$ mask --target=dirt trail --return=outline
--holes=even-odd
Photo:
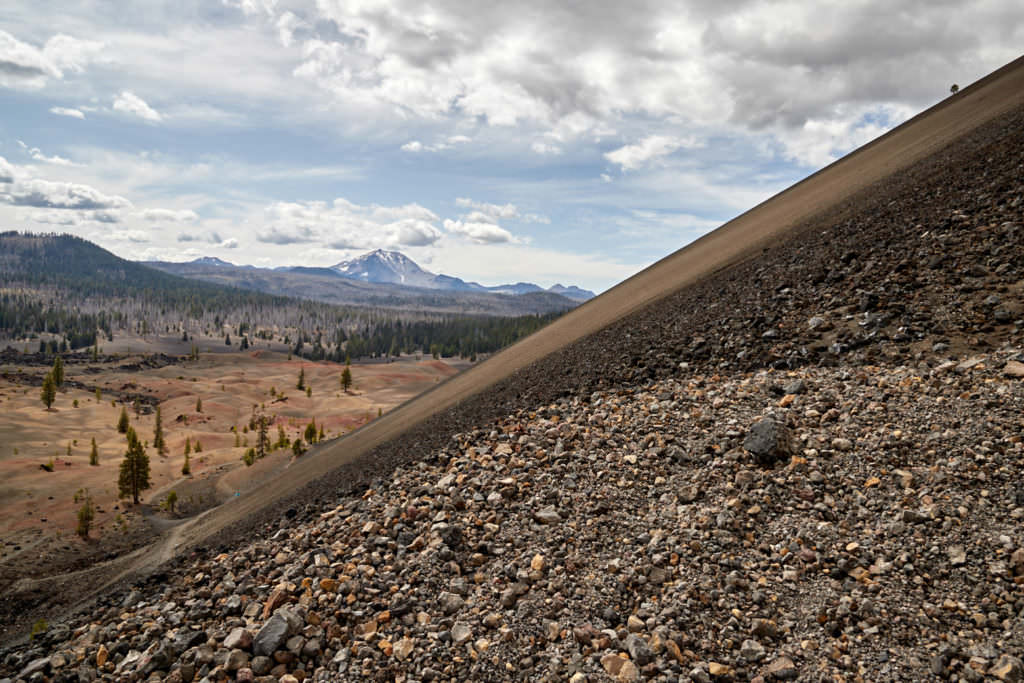
[[[117,561],[104,587],[124,578],[145,575],[183,551],[200,546],[217,533],[295,493],[306,484],[343,465],[355,462],[370,451],[489,387],[535,361],[721,269],[755,255],[767,245],[789,234],[800,222],[922,158],[1024,101],[1024,57],[947,99],[880,138],[768,200],[578,308],[532,336],[412,400],[349,435],[317,447],[278,476],[200,516],[170,530],[157,544]]]

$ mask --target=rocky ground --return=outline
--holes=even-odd
[[[89,616],[47,631],[31,646],[7,655],[2,665],[26,679],[85,680],[545,680],[550,681],[755,679],[976,680],[1019,680],[1023,675],[1024,492],[1018,478],[1023,459],[1024,352],[1008,348],[964,361],[710,375],[681,370],[675,378],[558,401],[452,437],[447,446],[381,480],[360,496],[342,497],[308,523],[286,513],[259,538],[228,553],[206,556]]]
[[[378,450],[371,464],[344,469],[219,538],[213,545],[0,655],[1,671],[23,680],[569,680],[1023,680],[1024,491],[1019,484],[1024,455],[1024,229],[1024,111],[1016,110],[800,228],[800,234],[553,355]]]

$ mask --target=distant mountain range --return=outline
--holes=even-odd
[[[529,282],[489,287],[450,276],[430,273],[400,252],[377,250],[357,258],[328,267],[295,266],[272,268],[260,268],[249,265],[237,265],[215,257],[202,257],[189,262],[145,262],[146,265],[178,276],[278,295],[309,299],[334,304],[448,313],[511,316],[549,313],[568,310],[593,297],[594,293],[575,287],[555,286],[547,290]]]
[[[455,292],[471,292],[514,295],[542,292],[557,294],[577,302],[587,301],[595,296],[593,292],[574,286],[567,287],[557,284],[545,290],[536,284],[523,282],[493,286],[485,286],[475,282],[467,282],[457,277],[429,272],[401,252],[378,249],[353,259],[341,262],[329,267],[283,266],[272,270],[311,275],[338,275],[345,278],[373,284],[386,284]],[[253,266],[239,266],[215,257],[202,257],[189,262],[190,265],[202,266],[249,268]]]

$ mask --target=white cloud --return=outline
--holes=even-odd
[[[80,165],[57,155],[47,156],[41,152],[39,148],[31,148],[26,151],[33,160],[53,165],[66,166],[76,166]]]
[[[476,244],[494,244],[515,242],[519,241],[512,234],[495,223],[485,222],[466,222],[446,219],[443,224],[448,232],[466,237]]]
[[[829,164],[847,152],[860,146],[877,137],[893,126],[897,125],[911,116],[913,112],[907,108],[891,107],[863,108],[854,113],[844,112],[834,119],[808,119],[798,131],[781,131],[775,135],[782,147],[782,156],[805,167],[818,168]]]
[[[52,114],[63,116],[80,119],[85,119],[85,115],[80,109],[57,107],[53,107],[49,110]]]
[[[69,210],[50,210],[48,211],[36,211],[29,214],[28,218],[34,222],[42,224],[58,225],[68,227],[75,227],[93,224],[111,224],[123,222],[120,210],[103,210],[91,211]]]
[[[22,86],[32,88],[43,87],[48,79],[62,79],[66,72],[82,73],[86,66],[103,47],[103,42],[80,40],[67,35],[59,34],[49,38],[41,49],[19,40],[6,31],[0,29],[0,86]]]
[[[286,11],[278,17],[275,24],[281,44],[285,47],[290,47],[294,42],[296,32],[309,28],[308,24],[291,11]]]
[[[10,190],[0,190],[0,200],[18,206],[27,206],[60,209],[111,209],[130,208],[131,204],[127,199],[117,196],[108,196],[89,186],[70,182],[53,182],[40,179],[28,179],[13,184]]]
[[[460,207],[469,208],[473,209],[495,220],[502,219],[514,219],[519,218],[520,214],[518,208],[514,205],[510,203],[502,205],[476,201],[469,198],[461,197],[455,200],[456,205]]]
[[[230,238],[223,241],[219,244],[220,247],[226,249],[235,249],[239,247],[239,241],[235,238]]]
[[[427,146],[418,140],[414,140],[402,145],[400,150],[414,153],[423,151],[434,152],[450,149],[458,145],[465,144],[473,141],[470,137],[463,135],[454,135],[446,138],[442,141]]]
[[[140,215],[144,220],[152,222],[172,222],[176,223],[189,222],[193,222],[198,220],[198,216],[193,210],[177,210],[161,208],[154,208],[140,211]]]
[[[359,205],[339,197],[333,202],[275,202],[264,209],[264,227],[257,232],[257,240],[271,244],[318,243],[334,249],[360,249],[416,247],[432,245],[443,236],[435,224],[440,219],[426,208],[416,204],[397,206]]]
[[[544,142],[539,141],[532,143],[531,148],[536,154],[545,155],[559,155],[563,153],[563,149],[559,146]]]
[[[132,204],[127,199],[114,195],[107,195],[87,185],[70,182],[54,182],[32,176],[29,169],[16,167],[0,156],[0,202],[16,206],[52,209],[88,210],[92,211],[115,210],[130,208]]]
[[[14,166],[7,161],[4,157],[0,156],[0,184],[9,184],[14,182],[17,172]]]
[[[638,143],[621,147],[605,154],[604,157],[613,163],[620,165],[623,170],[636,170],[651,161],[671,154],[680,149],[691,149],[702,147],[702,143],[692,136],[684,138],[674,136],[652,135],[641,139]]]
[[[550,219],[546,216],[533,213],[522,214],[516,205],[509,203],[503,205],[477,201],[463,196],[455,200],[456,206],[473,210],[461,218],[467,222],[483,222],[496,223],[501,220],[510,220],[527,223],[537,223],[550,224]]]
[[[273,16],[277,5],[277,0],[222,0],[224,6],[230,7],[241,10],[247,16],[263,13],[268,16]]]
[[[127,91],[123,91],[114,99],[113,106],[114,110],[137,116],[145,120],[153,122],[158,122],[162,120],[162,116],[148,105],[145,101],[131,92]]]
[[[107,232],[103,234],[103,239],[119,242],[129,242],[135,244],[150,243],[150,235],[144,231],[138,230],[126,229]]]

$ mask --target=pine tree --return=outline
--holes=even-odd
[[[187,456],[191,453],[192,449],[190,437],[186,437],[186,441],[184,451],[185,456]]]
[[[54,361],[52,372],[54,381],[57,388],[62,387],[64,382],[64,365],[61,357],[57,356]]]
[[[90,528],[95,516],[95,512],[93,503],[91,497],[87,492],[82,506],[79,510],[77,516],[77,522],[76,533],[83,539],[87,539],[89,534]]]
[[[299,390],[305,390],[305,378],[304,367],[300,368],[300,372],[297,383],[296,388]]]
[[[197,397],[196,405],[195,409],[197,413],[201,413],[202,411],[202,403],[201,398]]]
[[[157,406],[155,417],[155,422],[153,442],[153,446],[156,450],[158,455],[167,455],[167,449],[162,424],[161,408]]]
[[[47,374],[43,382],[41,393],[41,400],[45,405],[47,410],[50,410],[54,402],[56,395],[56,382],[51,371],[51,373]]]
[[[91,444],[91,449],[89,463],[92,466],[98,466],[98,450],[96,442],[93,436]]]
[[[143,445],[139,440],[134,429],[129,427],[127,433],[128,448],[121,464],[118,484],[120,497],[132,497],[134,504],[139,504],[139,493],[151,486],[149,478],[149,460]]]
[[[258,458],[262,458],[266,456],[269,451],[270,443],[268,432],[268,420],[266,416],[261,414],[257,417],[258,431],[258,435],[256,449],[256,454]]]
[[[341,377],[341,385],[344,391],[347,393],[352,384],[352,375],[349,367],[347,365],[343,371]]]
[[[186,451],[184,458],[184,462],[181,471],[182,475],[187,476],[191,474],[190,459],[190,454]]]
[[[231,335],[227,334],[225,336],[225,345],[230,346],[231,344],[230,336]]]
[[[117,425],[117,431],[125,435],[130,427],[129,419],[125,406],[122,406],[122,411],[121,411]]]
[[[315,418],[312,418],[310,423],[307,426],[304,433],[304,437],[307,442],[311,444],[316,443],[317,437],[317,427],[315,422]]]

